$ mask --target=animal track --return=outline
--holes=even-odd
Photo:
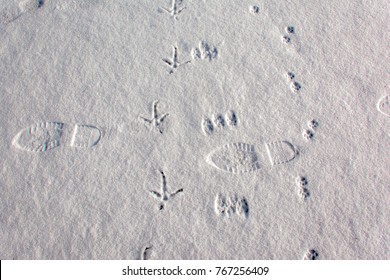
[[[35,152],[42,152],[58,147],[60,144],[60,140],[62,135],[64,124],[57,122],[43,122],[34,125],[28,128],[22,130],[18,133],[14,139],[13,143],[17,148],[28,151]]]
[[[250,12],[254,14],[258,14],[260,11],[260,7],[256,5],[251,6],[249,8]]]
[[[167,13],[171,16],[176,20],[177,20],[177,16],[187,7],[180,7],[182,8],[178,7],[182,4],[183,0],[171,0],[171,8],[169,9],[160,7],[163,11]]]
[[[305,140],[306,139],[308,141],[313,141],[314,139],[314,130],[319,127],[319,122],[317,120],[313,119],[307,122],[309,123],[307,124],[309,129],[305,129],[302,134]]]
[[[227,112],[225,116],[226,120],[227,120],[227,124],[232,127],[236,127],[238,123],[238,119],[236,113],[233,111],[231,110]]]
[[[378,111],[387,116],[390,116],[390,95],[386,95],[379,99],[377,106]]]
[[[290,81],[290,86],[291,90],[295,93],[298,93],[301,89],[302,87],[300,83],[296,81],[295,80],[296,75],[292,72],[287,72],[286,76],[287,76],[289,83]]]
[[[101,131],[95,127],[94,126],[86,125],[80,125],[76,124],[74,129],[73,136],[71,142],[71,146],[78,147],[90,147],[94,146],[100,141],[101,137]]]
[[[213,133],[214,131],[214,127],[211,120],[209,118],[205,117],[202,120],[202,130],[203,130],[205,134],[209,135]]]
[[[171,69],[169,72],[169,74],[172,74],[174,71],[176,69],[181,66],[182,66],[191,62],[192,61],[187,61],[183,63],[180,63],[178,60],[178,48],[175,46],[173,46],[173,50],[172,59],[162,59],[162,61],[166,63]]]
[[[303,137],[308,141],[312,141],[314,138],[314,133],[310,130],[304,130],[303,133]]]
[[[313,249],[310,250],[309,249],[305,255],[304,255],[303,259],[306,260],[317,260],[319,257],[319,255],[317,251]]]
[[[297,93],[301,90],[302,87],[300,83],[296,81],[295,80],[296,75],[292,72],[287,72],[286,77],[287,75],[288,80],[290,83],[290,87],[292,91],[292,92]]]
[[[289,72],[288,71],[287,76],[289,80],[289,81],[293,81],[295,77],[295,74],[293,72]]]
[[[222,115],[220,114],[215,115],[217,116],[213,116],[214,122],[214,123],[218,128],[222,128],[225,127],[225,121]]]
[[[291,36],[291,35],[295,34],[295,28],[292,26],[288,26],[285,28],[285,32],[289,35],[286,35],[282,36],[282,41],[287,44],[290,44],[292,39]]]
[[[5,3],[0,6],[0,23],[5,24],[7,24],[15,20],[24,14],[42,7],[44,5],[44,1],[42,0],[19,0],[15,2],[11,1],[3,1],[8,3]]]
[[[218,52],[217,48],[203,41],[202,41],[200,42],[199,43],[199,48],[193,48],[191,53],[194,60],[202,59],[206,60],[207,59],[210,61],[217,58],[218,56]]]
[[[238,123],[238,119],[236,114],[234,111],[230,110],[225,115],[225,117],[220,114],[213,115],[211,121],[208,117],[204,117],[202,120],[202,128],[203,132],[207,135],[211,135],[214,131],[216,127],[217,128],[221,129],[225,127],[227,125],[232,128],[236,127]]]
[[[217,149],[210,153],[207,159],[208,163],[221,170],[229,172],[236,174],[254,171],[261,167],[256,153],[253,145],[242,143],[235,143],[231,144],[228,144]]]
[[[290,143],[286,141],[278,141],[276,142],[267,143],[266,146],[269,158],[273,166],[274,165],[283,164],[291,161],[296,158],[297,152],[294,146]]]
[[[305,187],[308,183],[307,179],[306,178],[302,176],[298,176],[296,179],[296,185],[299,187]]]
[[[166,177],[163,171],[160,171],[161,175],[162,175],[161,192],[162,193],[159,193],[155,191],[150,191],[150,192],[153,196],[161,201],[159,208],[159,210],[163,210],[165,208],[165,204],[169,199],[173,198],[177,194],[184,191],[182,190],[184,189],[180,189],[173,193],[168,193],[166,179]]]
[[[235,174],[239,174],[254,171],[262,167],[257,154],[253,145],[242,143],[234,143],[232,144],[227,144],[211,152],[206,158],[206,162],[220,170]],[[296,157],[296,152],[293,145],[286,141],[279,141],[265,144],[271,164],[273,165],[286,163],[292,160]]]
[[[291,87],[292,91],[296,93],[300,91],[301,87],[300,83],[299,83],[295,81],[291,83]]]
[[[306,178],[307,177],[299,176],[296,179],[296,184],[298,188],[298,194],[303,201],[305,201],[310,195],[310,193],[306,186],[308,185],[308,182]]]
[[[215,212],[220,216],[224,216],[229,217],[234,214],[236,214],[242,217],[247,218],[248,218],[249,214],[249,206],[246,198],[244,197],[239,198],[237,195],[230,196],[226,197],[224,195],[218,194],[215,200]]]
[[[151,258],[152,254],[152,252],[153,246],[148,246],[150,247],[146,247],[142,250],[141,259],[142,260],[149,260]]]
[[[295,32],[295,28],[293,26],[290,26],[286,27],[286,32],[289,34],[294,34]]]
[[[159,102],[158,100],[157,100],[153,102],[152,114],[152,118],[150,119],[140,116],[141,121],[142,120],[153,128],[153,127],[157,129],[160,133],[161,134],[163,134],[162,125],[163,122],[168,115],[170,114],[166,113],[161,116],[158,114],[157,110],[157,106]]]
[[[290,37],[286,35],[282,37],[282,41],[287,44],[291,43],[291,37]]]
[[[19,6],[20,10],[24,13],[24,12],[31,11],[35,9],[37,9],[43,6],[44,4],[44,0],[21,0],[23,1],[19,1]]]
[[[310,193],[307,188],[303,187],[298,189],[298,194],[300,198],[304,201],[310,196]]]
[[[316,130],[314,129],[318,128],[319,124],[317,120],[313,119],[308,122],[308,127],[311,129]]]
[[[13,141],[13,145],[18,148],[26,151],[35,152],[44,152],[58,147],[61,143],[63,132],[65,127],[64,123],[58,122],[41,122],[20,131],[15,137]],[[70,142],[70,146],[77,147],[87,147],[87,148],[95,146],[101,140],[101,131],[96,126],[84,125],[75,124],[73,131],[73,136]]]

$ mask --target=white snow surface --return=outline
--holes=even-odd
[[[335,0],[243,1],[107,0],[0,0],[0,156],[0,259],[305,259],[389,259],[390,183],[390,51],[390,1]]]

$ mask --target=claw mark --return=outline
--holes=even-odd
[[[150,191],[151,194],[162,202],[160,204],[159,210],[163,210],[165,206],[165,202],[172,198],[177,194],[184,191],[182,190],[184,189],[180,189],[173,193],[169,193],[167,189],[166,177],[163,171],[160,170],[160,172],[162,176],[161,193],[159,193],[155,191]]]
[[[182,3],[184,1],[180,0],[172,0],[171,8],[169,9],[160,7],[162,10],[169,14],[176,20],[177,20],[177,16],[187,7],[183,7],[181,8],[179,7]]]
[[[176,46],[173,46],[173,55],[172,60],[168,59],[161,59],[172,69],[169,72],[169,74],[172,74],[176,68],[177,69],[180,66],[190,63],[192,61],[187,61],[184,63],[180,63],[178,60],[178,50]]]
[[[167,113],[160,116],[159,115],[157,111],[157,105],[159,101],[157,100],[153,102],[153,107],[152,118],[150,119],[140,116],[140,120],[141,119],[150,125],[158,129],[161,134],[163,133],[162,129],[161,127],[162,123],[169,114]]]

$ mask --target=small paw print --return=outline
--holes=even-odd
[[[296,178],[296,183],[298,187],[303,187],[307,185],[308,183],[307,179],[305,178],[307,177],[300,176]]]
[[[296,76],[293,72],[288,72],[286,73],[287,79],[290,83],[290,87],[293,93],[298,93],[301,89],[302,87],[300,83],[295,80]]]
[[[298,190],[298,194],[301,199],[305,201],[310,195],[310,193],[308,189],[304,187],[303,187]]]
[[[314,132],[318,127],[319,126],[319,122],[315,119],[310,119],[312,120],[308,121],[307,125],[309,129],[303,131],[303,137],[308,141],[312,141],[314,138],[315,133]]]
[[[310,130],[304,130],[303,133],[303,137],[308,141],[312,141],[314,138],[314,133]]]
[[[308,126],[309,128],[314,130],[315,129],[319,126],[319,124],[317,120],[313,119],[308,122]]]
[[[214,122],[218,128],[221,128],[225,127],[225,121],[224,117],[220,114],[216,114],[218,115],[214,116]]]
[[[295,30],[294,26],[288,26],[285,28],[285,32],[288,34],[282,37],[282,41],[287,44],[291,43],[291,39],[290,35],[291,35],[295,34]]]
[[[221,129],[222,129],[226,127],[227,124],[230,128],[234,128],[236,127],[238,123],[238,119],[236,114],[233,110],[229,110],[231,111],[226,112],[225,117],[221,114],[219,113],[212,116],[211,119],[205,116],[202,120],[202,127],[203,131],[206,135],[210,135],[214,133],[216,128]]]
[[[308,251],[304,256],[304,260],[317,260],[319,256],[318,252],[316,250],[312,249]]]
[[[291,38],[288,36],[286,35],[282,37],[282,41],[287,44],[291,43]]]
[[[299,82],[294,81],[291,85],[291,90],[292,88],[293,92],[298,92],[301,88],[302,87]]]
[[[286,32],[290,34],[296,33],[295,32],[295,28],[293,26],[290,26],[286,27]]]
[[[200,41],[202,42],[199,42],[199,47],[197,48],[193,48],[191,52],[194,60],[198,60],[202,59],[203,60],[207,60],[211,61],[217,58],[218,56],[218,51],[216,47],[204,41]]]
[[[301,199],[305,201],[310,195],[310,193],[307,187],[306,186],[308,185],[308,181],[306,177],[302,176],[298,176],[296,179],[296,184],[298,188],[298,194]]]
[[[287,76],[290,81],[293,81],[295,77],[295,74],[293,72],[289,72],[288,71]]]
[[[260,11],[260,7],[255,5],[251,6],[250,7],[250,12],[254,14],[258,14]]]

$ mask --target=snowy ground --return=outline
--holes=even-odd
[[[343,259],[389,259],[390,136],[389,45],[389,1],[334,0],[326,1],[313,0],[269,1],[168,0],[152,1],[0,0],[0,98],[1,102],[0,151],[0,259]]]

